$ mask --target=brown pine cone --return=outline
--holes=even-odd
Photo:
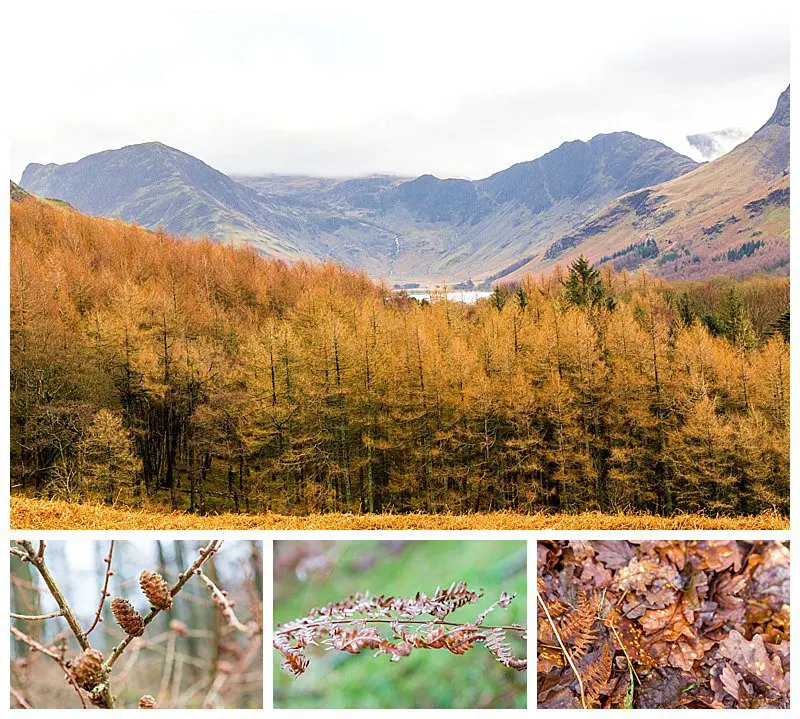
[[[129,635],[135,637],[141,636],[144,632],[145,627],[143,618],[127,600],[123,598],[117,597],[111,603],[111,610],[117,622],[124,631]]]
[[[143,592],[149,601],[152,607],[161,610],[169,610],[172,605],[172,598],[167,583],[159,573],[143,570],[140,575],[140,585]]]
[[[102,665],[104,658],[101,652],[93,648],[90,648],[85,651],[73,659],[70,668],[72,675],[79,686],[87,691],[92,689],[102,681]]]
[[[140,709],[158,709],[159,707],[157,702],[155,698],[149,695],[145,695],[140,698],[138,705]]]

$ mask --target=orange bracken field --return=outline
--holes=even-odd
[[[416,529],[439,530],[566,530],[642,530],[646,529],[673,530],[703,529],[708,530],[785,530],[789,528],[789,518],[776,512],[766,512],[755,516],[713,517],[697,514],[682,514],[666,517],[643,514],[605,514],[598,512],[587,512],[576,514],[525,514],[502,512],[460,515],[442,514],[316,514],[308,516],[290,516],[275,514],[221,514],[205,516],[150,508],[137,510],[119,508],[98,504],[83,504],[11,496],[10,524],[12,529],[61,530],[220,530],[268,529],[273,530],[399,530]]]

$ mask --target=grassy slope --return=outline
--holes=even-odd
[[[669,517],[635,514],[608,515],[595,512],[572,515],[566,514],[551,515],[543,514],[524,515],[511,512],[503,512],[467,515],[355,515],[333,514],[306,516],[222,514],[204,517],[152,507],[143,509],[117,508],[96,504],[82,504],[11,496],[10,524],[12,529],[69,530],[147,529],[152,530],[265,529],[284,530],[361,530],[372,529],[395,530],[415,529],[438,530],[533,530],[556,529],[627,530],[650,529],[669,530],[678,529],[785,530],[789,528],[789,518],[772,512],[750,517],[711,517],[687,514]]]
[[[306,614],[310,609],[345,597],[357,591],[390,596],[412,596],[420,590],[432,595],[438,585],[447,586],[453,581],[465,580],[472,589],[484,589],[484,596],[475,604],[464,606],[447,617],[448,621],[470,622],[504,591],[518,594],[507,610],[497,609],[485,622],[490,625],[523,624],[527,623],[526,543],[518,541],[432,541],[407,543],[403,546],[370,541],[337,542],[334,566],[329,572],[323,570],[306,582],[299,581],[289,570],[276,577],[274,620],[278,624]],[[372,650],[352,655],[320,649],[309,651],[310,664],[306,673],[296,680],[280,669],[281,656],[273,651],[274,698],[276,707],[359,708],[446,708],[525,707],[526,697],[526,674],[502,667],[481,646],[459,657],[442,650],[418,650],[395,664],[385,656],[374,657]],[[515,654],[525,656],[524,642],[513,641]]]

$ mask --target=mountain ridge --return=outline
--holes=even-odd
[[[747,155],[746,173],[760,173],[765,197],[780,187],[773,180],[788,162],[789,88],[781,96],[770,119],[747,141],[711,163],[700,164],[657,141],[626,131],[596,134],[591,140],[569,140],[539,157],[521,162],[480,179],[440,178],[428,173],[412,178],[389,175],[337,178],[279,175],[230,177],[192,156],[156,141],[100,152],[65,165],[30,163],[19,184],[31,193],[62,198],[84,213],[115,217],[193,237],[208,236],[217,241],[252,244],[262,253],[292,260],[304,257],[339,261],[396,282],[420,281],[425,283],[490,280],[547,268],[580,250],[600,258],[620,251],[622,220],[632,213],[639,221],[624,226],[629,243],[644,242],[642,213],[647,214],[654,228],[662,226],[652,218],[675,209],[654,209],[659,192],[636,197],[638,192],[676,182],[739,151]],[[728,188],[732,182],[712,172],[706,176]],[[728,161],[727,170],[736,174],[741,170]],[[662,266],[649,261],[651,270],[660,271]],[[746,201],[760,200],[755,192]]]
[[[774,111],[767,122],[748,139],[723,156],[674,179],[617,198],[572,232],[561,237],[549,246],[541,262],[534,264],[532,259],[500,275],[511,280],[531,271],[546,271],[556,264],[569,262],[580,254],[597,263],[616,254],[614,266],[635,269],[642,267],[670,278],[699,278],[717,274],[743,275],[758,272],[787,272],[789,260],[789,199],[790,87],[786,88],[779,97]]]

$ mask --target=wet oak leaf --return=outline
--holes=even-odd
[[[675,641],[680,635],[695,636],[692,626],[694,621],[694,612],[682,605],[675,605],[661,609],[653,609],[646,612],[639,620],[642,629],[648,634],[660,633],[659,638],[668,641]]]
[[[672,563],[652,558],[639,558],[635,557],[624,567],[618,571],[614,580],[614,586],[623,592],[634,592],[642,597],[648,607],[663,608],[674,600],[676,591],[682,587],[682,578],[676,567]],[[630,612],[639,602],[631,600],[626,611]]]
[[[643,633],[637,624],[625,618],[622,618],[615,624],[616,634],[612,632],[612,636],[616,645],[623,645],[618,647],[626,652],[631,661],[638,665],[647,666],[654,666],[657,664],[648,647]]]
[[[593,541],[591,543],[595,551],[597,560],[610,569],[619,569],[627,565],[634,556],[634,551],[630,543],[623,541]]]
[[[695,662],[702,659],[707,651],[715,645],[714,641],[700,638],[693,634],[680,635],[676,640],[669,640],[665,641],[660,639],[650,644],[649,648],[651,653],[659,663],[682,669],[686,671],[691,671]]]
[[[645,590],[644,594],[644,598],[650,608],[663,608],[674,603],[677,597],[677,591],[670,585],[665,585],[650,589]]]
[[[570,548],[576,561],[581,564],[588,559],[593,559],[596,554],[591,542],[584,540],[572,540],[568,543]]]
[[[614,584],[621,592],[628,591],[643,592],[649,586],[659,569],[660,565],[657,559],[633,557],[627,565],[619,569],[616,575]]]
[[[697,569],[703,570],[722,571],[731,567],[737,572],[741,569],[743,558],[743,553],[737,541],[733,540],[728,541],[722,540],[700,540],[693,542],[689,542],[689,562]]]
[[[538,681],[537,690],[537,702],[539,707],[556,708],[581,708],[581,702],[578,694],[572,687],[574,676],[571,669],[554,668],[548,671],[541,670],[537,672]]]
[[[745,672],[751,678],[756,679],[780,695],[786,695],[789,690],[789,678],[785,673],[779,656],[773,655],[770,659],[762,637],[757,634],[749,641],[737,631],[733,629],[727,638],[719,643],[719,654],[723,657],[730,660],[740,671]]]
[[[583,564],[579,580],[579,585],[582,589],[600,591],[607,588],[612,584],[613,578],[612,572],[599,562],[590,561]]]
[[[649,555],[658,555],[668,560],[674,564],[679,571],[683,571],[685,565],[686,555],[686,542],[682,541],[668,540],[660,540],[658,541],[642,541],[638,543],[643,553]]]
[[[763,549],[762,561],[753,570],[751,592],[752,596],[768,601],[773,608],[778,609],[782,606],[789,592],[789,548],[776,542]]]
[[[722,688],[736,700],[741,702],[740,690],[740,682],[743,683],[743,677],[734,671],[729,664],[725,664],[720,673],[720,681]]]

